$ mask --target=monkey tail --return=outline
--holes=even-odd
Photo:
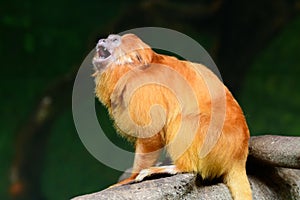
[[[234,200],[252,200],[252,195],[250,186],[246,173],[245,166],[242,165],[242,166],[237,165],[237,166],[232,167],[228,173],[226,175],[225,173],[224,180],[225,184],[228,186]]]

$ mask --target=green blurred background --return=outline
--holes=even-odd
[[[225,83],[234,94],[244,110],[252,135],[273,134],[300,136],[300,58],[300,2],[296,0],[286,1],[281,0],[251,1],[210,1],[206,0],[190,1],[98,1],[94,0],[80,1],[62,1],[54,0],[36,1],[32,0],[22,1],[0,1],[0,57],[1,61],[0,98],[0,199],[67,199],[82,194],[98,191],[116,182],[121,173],[103,165],[91,156],[84,147],[76,133],[71,110],[71,95],[74,76],[84,58],[96,44],[97,40],[111,33],[116,33],[132,28],[147,26],[154,26],[170,28],[188,35],[195,39],[210,53],[217,64]],[[131,149],[126,141],[115,134],[108,119],[101,122],[105,127],[108,137],[121,147]],[[50,97],[54,103],[48,105],[43,120],[35,120],[45,97]],[[106,115],[105,109],[97,102],[96,106],[99,115]]]

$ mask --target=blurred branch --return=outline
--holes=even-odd
[[[270,0],[262,1],[258,0],[250,1],[245,0],[237,1],[228,1],[224,1],[220,15],[220,31],[219,43],[217,49],[216,62],[227,85],[233,93],[238,93],[242,85],[246,73],[256,57],[269,43],[298,13],[295,9],[296,5],[296,1],[274,0]]]
[[[72,73],[63,77],[46,90],[37,103],[36,108],[32,111],[31,115],[17,134],[17,140],[15,146],[15,156],[11,170],[11,183],[10,192],[12,199],[16,200],[27,199],[38,200],[43,198],[40,179],[42,173],[46,144],[47,139],[50,135],[51,128],[53,123],[57,117],[67,107],[71,105],[71,94],[74,77]]]
[[[164,15],[169,18],[172,16],[173,17],[184,19],[188,18],[191,19],[205,19],[214,15],[218,12],[221,7],[223,0],[214,0],[209,2],[209,4],[206,4],[202,2],[182,3],[183,2],[164,1],[156,0],[154,1],[145,1],[140,4],[140,8],[146,10],[159,10],[161,15]],[[176,13],[176,15],[168,15],[171,13]]]
[[[215,43],[210,52],[221,72],[224,81],[233,94],[237,94],[241,87],[246,73],[256,57],[269,43],[299,12],[299,1],[271,0],[261,1],[257,0],[251,1],[243,0],[239,1],[223,0],[217,0],[213,1],[209,4],[201,3],[176,3],[169,1],[158,1],[147,1],[137,4],[128,5],[127,9],[113,21],[109,27],[101,31],[106,33],[119,32],[133,28],[147,26],[159,26],[173,29],[184,32],[193,30],[198,33],[207,33],[215,37]]]
[[[295,11],[298,12],[300,11],[300,1],[298,1],[300,0],[296,1],[295,6]]]
[[[207,3],[197,1],[193,2],[175,2],[167,0],[154,0],[150,1],[146,0],[138,3],[136,2],[131,4],[129,3],[122,13],[115,18],[104,30],[100,31],[105,33],[120,32],[132,28],[150,26],[158,26],[180,30],[184,31],[185,28],[191,26],[196,29],[199,27],[193,27],[196,24],[202,27],[210,28],[211,24],[206,22],[211,22],[218,14],[221,9],[222,4],[224,0],[214,0]]]

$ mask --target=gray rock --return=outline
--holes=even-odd
[[[300,170],[294,168],[300,168],[299,162],[300,150],[300,138],[293,137],[271,136],[260,136],[251,138],[249,151],[250,155],[247,165],[247,171],[252,190],[253,200],[300,200]],[[195,174],[186,173],[184,174],[178,174],[174,176],[142,181],[143,182],[113,188],[109,188],[102,191],[73,198],[73,200],[98,200],[102,199],[119,200],[145,200],[149,199],[154,200],[168,199],[173,200],[192,199],[203,200],[232,200],[231,195],[226,185],[222,183],[218,183],[213,185],[201,185],[197,179]]]
[[[251,137],[249,144],[249,155],[254,158],[254,159],[264,163],[269,164],[273,166],[300,169],[300,137],[291,137],[277,136],[267,135],[264,136]]]

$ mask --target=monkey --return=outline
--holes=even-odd
[[[135,149],[135,154],[132,173],[130,177],[112,186],[113,187],[140,181],[151,174],[162,173],[175,174],[189,172],[197,174],[204,180],[212,180],[219,177],[228,187],[234,200],[252,200],[251,188],[246,173],[246,162],[248,154],[248,142],[250,135],[243,111],[229,90],[215,74],[204,65],[179,59],[175,57],[157,53],[147,44],[134,34],[117,35],[112,33],[107,38],[99,40],[96,46],[94,56],[92,61],[95,72],[93,75],[95,84],[95,95],[107,109],[110,116],[113,120],[118,133],[134,143]],[[154,167],[163,148],[165,148],[174,165]]]

